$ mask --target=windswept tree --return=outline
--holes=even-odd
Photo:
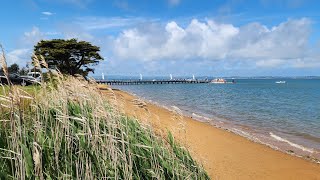
[[[96,65],[103,59],[99,53],[100,49],[99,47],[93,45],[88,42],[84,41],[79,41],[76,39],[65,40],[63,39],[54,39],[52,40],[43,40],[39,42],[34,48],[34,53],[40,60],[40,54],[44,57],[49,68],[55,69],[56,68],[62,73],[71,75],[80,74],[84,76],[87,76],[89,72],[95,73],[92,66]]]

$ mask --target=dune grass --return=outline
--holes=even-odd
[[[11,92],[0,97],[0,179],[7,179],[210,179],[204,169],[195,162],[187,150],[174,141],[173,137],[169,132],[167,138],[158,137],[153,131],[151,127],[141,124],[136,120],[125,116],[98,90],[97,85],[72,77],[59,77],[52,83],[43,83],[41,88],[33,89],[33,94],[13,85],[9,90]]]

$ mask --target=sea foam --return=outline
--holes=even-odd
[[[200,115],[195,113],[192,113],[192,117],[193,117],[198,120],[201,121],[210,121],[211,119]]]
[[[294,143],[288,140],[276,135],[271,132],[270,133],[269,132],[270,136],[278,141],[287,143],[291,146],[302,150],[303,151],[311,153],[314,153],[314,150],[309,148],[307,148],[301,145],[297,144]]]

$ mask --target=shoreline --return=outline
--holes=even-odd
[[[133,101],[139,101],[137,96],[121,90],[113,90],[117,99],[122,101],[121,109],[128,115],[135,117],[143,121],[148,123],[161,134],[165,134],[166,131],[171,131],[176,138],[191,151],[191,153],[198,161],[202,163],[212,179],[295,179],[298,177],[305,179],[320,179],[320,165],[295,156],[289,153],[273,149],[261,143],[246,138],[235,132],[218,127],[206,122],[196,120],[195,118],[189,117],[184,114],[177,118],[169,109],[162,106],[157,103],[147,101],[142,107],[137,106]]]
[[[222,130],[230,132],[247,139],[251,141],[268,147],[274,150],[279,151],[286,154],[304,159],[313,163],[320,164],[320,151],[317,149],[310,148],[290,141],[285,138],[278,136],[276,132],[268,131],[264,131],[264,133],[256,131],[254,132],[252,128],[246,125],[234,124],[220,118],[215,117],[209,118],[206,116],[201,114],[201,115],[195,113],[189,110],[181,109],[180,107],[167,105],[168,104],[162,104],[156,101],[145,98],[138,95],[134,93],[123,90],[116,88],[112,89],[114,90],[121,91],[158,107],[163,108],[171,112],[173,112],[172,108],[179,109],[182,113],[183,116],[187,117],[200,122],[205,123],[211,126],[213,126]]]

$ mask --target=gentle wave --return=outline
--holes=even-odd
[[[233,132],[234,132],[239,135],[241,135],[250,139],[254,139],[254,136],[251,135],[247,132],[234,128],[233,127]]]
[[[196,114],[197,113],[192,113],[192,117],[196,119],[201,121],[206,120],[204,121],[209,121],[212,119]]]
[[[309,148],[307,148],[301,145],[297,144],[294,143],[288,140],[276,135],[271,132],[270,133],[269,132],[270,136],[278,141],[284,142],[289,144],[291,146],[302,150],[303,151],[311,153],[314,153],[314,150]]]
[[[275,149],[279,149],[277,147],[273,146],[272,145],[265,142],[263,142],[258,138],[248,132],[246,132],[242,130],[236,128],[232,128],[232,132],[236,134],[246,138],[255,142],[267,145],[268,146]]]

